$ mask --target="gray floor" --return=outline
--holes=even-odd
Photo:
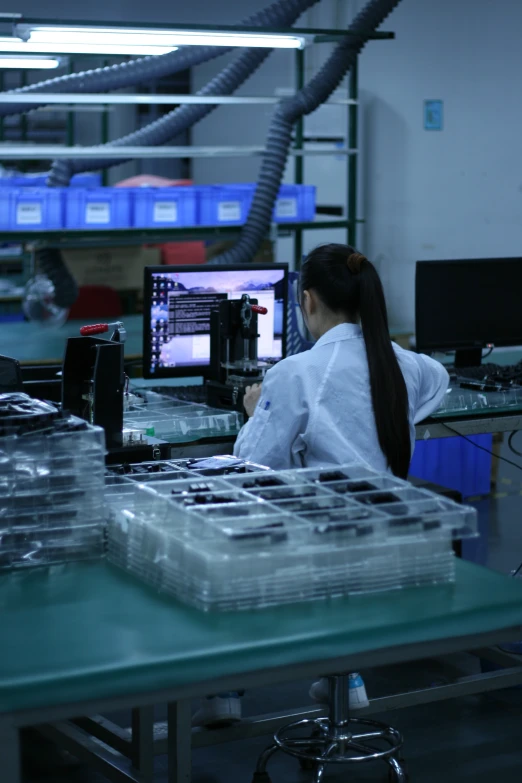
[[[502,691],[491,695],[465,698],[388,714],[381,717],[402,731],[406,739],[404,754],[408,761],[411,779],[415,783],[517,783],[522,779],[522,688]],[[467,547],[467,552],[475,560],[505,573],[517,567],[522,558],[522,472],[504,464],[500,471],[496,498],[478,503],[482,536],[480,543]],[[469,674],[478,671],[479,662],[467,656],[453,656],[442,661],[428,661],[363,673],[370,696],[378,696],[449,680],[458,672]],[[260,739],[194,751],[193,783],[250,783],[257,754],[266,746],[268,739]],[[295,683],[278,689],[247,693],[244,700],[244,714],[258,714],[307,705],[308,683]],[[33,767],[27,779],[33,783],[104,783],[105,779],[83,768],[59,770]],[[275,757],[270,770],[273,783],[305,783],[311,779],[309,773],[302,773],[292,759]],[[387,781],[386,769],[378,764],[349,774],[341,769],[333,769],[325,778],[334,781]],[[157,758],[157,783],[166,783],[166,759]],[[115,716],[123,725],[128,716]],[[504,448],[503,455],[518,461]]]

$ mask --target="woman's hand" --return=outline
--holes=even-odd
[[[254,384],[254,385],[246,387],[243,403],[246,412],[249,418],[253,415],[258,402],[261,395],[262,388],[261,384]]]

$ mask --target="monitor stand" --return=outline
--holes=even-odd
[[[460,349],[456,350],[454,364],[455,367],[472,367],[481,365],[482,357],[482,348],[474,348],[472,349]]]

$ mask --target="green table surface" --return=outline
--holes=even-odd
[[[254,612],[224,613],[203,613],[162,596],[105,561],[2,574],[0,578],[0,713],[148,693],[261,670],[327,660],[398,646],[502,630],[522,624],[522,583],[462,561],[457,562],[457,580],[454,586],[432,587],[288,606]]]
[[[104,319],[70,320],[60,327],[46,327],[33,322],[26,322],[4,323],[0,325],[0,354],[14,358],[23,363],[39,364],[44,363],[61,363],[64,355],[66,342],[69,337],[78,336],[80,327],[88,323],[97,322]],[[122,317],[127,333],[125,348],[125,356],[142,356],[143,317],[140,315]]]

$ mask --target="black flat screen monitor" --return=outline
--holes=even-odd
[[[192,376],[208,376],[210,357],[210,314],[222,299],[238,299],[245,293],[267,308],[268,314],[258,317],[258,359],[263,360],[279,360],[286,355],[286,321],[288,286],[288,265],[271,263],[239,266],[214,266],[206,265],[145,267],[143,373],[145,378],[162,378]]]
[[[417,350],[425,352],[457,350],[455,364],[472,366],[480,363],[482,349],[489,344],[500,346],[522,345],[522,258],[497,258],[416,262],[415,306],[416,336]]]

